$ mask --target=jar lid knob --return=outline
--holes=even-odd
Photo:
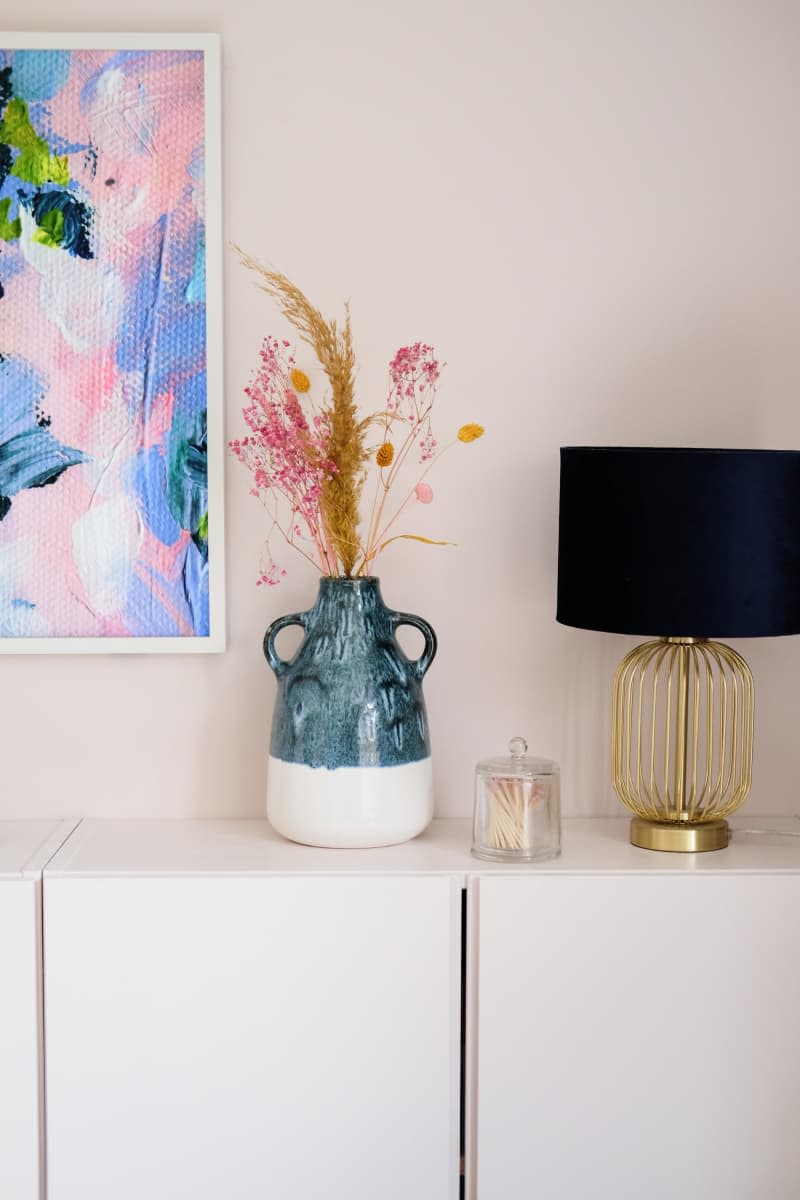
[[[513,737],[509,743],[509,750],[512,758],[517,759],[523,758],[527,751],[528,747],[526,740],[522,737]]]

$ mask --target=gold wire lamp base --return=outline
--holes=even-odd
[[[622,661],[615,674],[612,703],[612,751],[613,783],[622,802],[634,812],[629,839],[636,846],[659,851],[698,852],[726,848],[730,834],[725,818],[745,801],[751,787],[754,697],[753,677],[745,661],[730,647],[704,639],[664,638],[635,647]]]
[[[673,852],[699,852],[716,850],[725,848],[729,841],[729,826],[725,819],[717,819],[700,823],[680,823],[651,821],[635,816],[630,823],[630,840],[633,845],[650,850]]]

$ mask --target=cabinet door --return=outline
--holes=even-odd
[[[0,1196],[9,1200],[40,1200],[40,1155],[39,944],[40,933],[38,881],[20,878],[16,880],[0,880]]]
[[[49,1200],[320,1200],[450,1200],[458,1195],[459,891],[447,877],[78,877],[45,879],[45,945]]]
[[[572,876],[554,873],[537,877],[482,879],[472,889],[480,937],[472,984],[477,993],[477,1091],[472,1200],[582,1200],[587,1197],[612,1197],[616,1200],[789,1200],[800,1188],[800,1141],[796,1132],[800,1105],[800,878],[797,874]]]

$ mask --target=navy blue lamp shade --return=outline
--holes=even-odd
[[[566,447],[561,449],[557,619],[562,624],[601,631],[659,637],[730,638],[800,634],[800,451],[624,447]]]

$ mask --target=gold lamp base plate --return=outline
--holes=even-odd
[[[727,821],[719,819],[693,824],[650,821],[636,816],[630,823],[630,840],[633,845],[650,850],[674,852],[700,852],[716,850],[727,847],[729,840],[729,829]]]

